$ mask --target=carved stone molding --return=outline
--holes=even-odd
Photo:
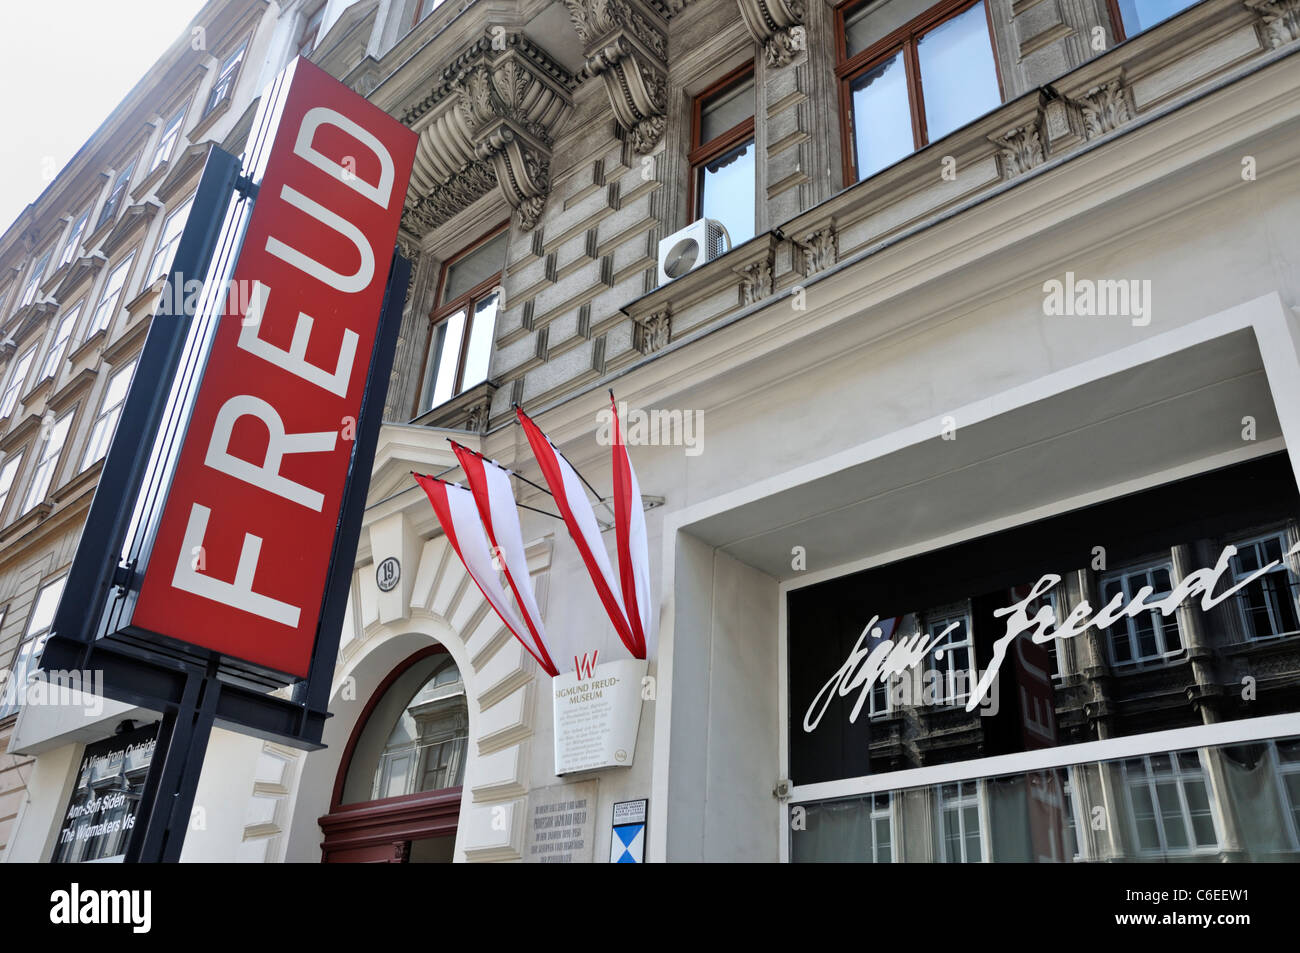
[[[491,407],[491,398],[489,397],[474,404],[469,408],[466,416],[465,429],[472,432],[482,433],[486,431]]]
[[[742,18],[751,35],[764,47],[767,66],[782,67],[792,62],[804,47],[806,38],[803,25],[806,10],[803,0],[737,0]]]
[[[580,76],[600,77],[604,84],[617,121],[627,132],[633,147],[640,154],[651,153],[662,137],[666,122],[667,102],[667,30],[664,16],[651,4],[642,0],[565,0],[573,26],[583,43],[586,62]]]
[[[1073,104],[1079,111],[1082,117],[1085,138],[1090,140],[1109,133],[1131,119],[1133,115],[1127,85],[1118,77],[1087,90],[1084,94],[1073,99]]]
[[[633,345],[641,353],[647,355],[658,351],[667,346],[671,338],[671,310],[665,309],[634,320]]]
[[[1045,161],[1045,149],[1040,129],[1041,117],[1036,118],[1022,126],[1011,129],[999,136],[988,136],[989,141],[998,148],[1001,170],[1004,179],[1011,179],[1030,170]]]
[[[804,261],[804,275],[810,276],[831,267],[837,261],[837,233],[833,225],[829,225],[807,235],[799,245]]]
[[[1259,17],[1264,37],[1270,47],[1276,49],[1300,39],[1300,0],[1244,0],[1245,6]]]
[[[773,291],[773,264],[769,257],[746,266],[738,272],[741,278],[741,305],[749,305],[770,296]]]
[[[572,108],[573,77],[521,34],[488,35],[476,42],[447,68],[432,91],[406,109],[400,119],[420,134],[404,225],[412,234],[422,234],[444,222],[494,188],[499,186],[526,231],[536,226],[549,194],[551,147],[555,133]]]

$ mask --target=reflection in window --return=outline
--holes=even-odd
[[[1118,4],[1124,37],[1131,37],[1169,18],[1194,4],[1198,0],[1118,0]]]
[[[10,667],[11,676],[5,683],[0,699],[0,719],[14,713],[21,707],[30,675],[35,671],[49,633],[66,581],[66,575],[42,586],[37,593],[24,635]]]
[[[846,58],[837,69],[847,100],[848,181],[859,181],[885,168],[914,151],[941,138],[1001,104],[1002,99],[985,4],[982,0],[962,9],[936,24],[923,16],[890,33],[877,19],[881,12],[880,4],[862,3],[849,10],[842,20]]]
[[[505,257],[507,233],[501,230],[497,235],[444,266],[439,297],[440,303],[431,316],[432,327],[417,415],[433,408],[487,379],[497,315],[501,302],[501,273]]]
[[[936,703],[942,705],[965,704],[973,687],[972,666],[972,651],[973,647],[970,624],[964,614],[928,620],[926,629],[932,645],[929,660],[932,676],[928,671],[925,677],[937,679],[936,687],[938,694]]]
[[[1149,854],[1166,854],[1217,850],[1219,843],[1214,815],[1211,809],[1206,777],[1199,752],[1190,751],[1131,759],[1124,762],[1124,772],[1131,805],[1133,825],[1140,851]]]
[[[696,98],[691,149],[689,159],[692,166],[692,185],[695,195],[691,219],[710,218],[722,223],[727,230],[732,248],[752,238],[755,231],[755,157],[754,134],[755,89],[752,68],[746,67]]]
[[[1140,664],[1172,658],[1182,652],[1183,644],[1176,613],[1165,616],[1153,608],[1134,617],[1117,620],[1109,629],[1112,660],[1118,666]],[[1172,563],[1165,562],[1136,569],[1127,570],[1102,579],[1102,603],[1107,606],[1118,596],[1122,606],[1128,605],[1144,587],[1149,587],[1151,591],[1143,601],[1148,604],[1158,602],[1168,597],[1173,590]]]
[[[1237,593],[1237,600],[1246,634],[1254,640],[1300,631],[1300,623],[1297,619],[1297,598],[1296,581],[1284,556],[1287,548],[1282,534],[1274,534],[1264,538],[1236,544],[1238,553],[1230,560],[1235,582],[1239,582],[1272,563],[1277,564],[1273,569],[1259,576]]]
[[[468,726],[468,717],[464,687],[454,662],[445,656],[439,667],[420,688],[399,715],[380,756],[370,799],[378,799],[456,787],[463,782]]]
[[[937,838],[942,846],[941,860],[950,863],[974,863],[983,862],[980,792],[980,782],[972,780],[941,785],[936,793],[936,815],[939,829]]]

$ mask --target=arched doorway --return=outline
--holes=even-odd
[[[464,683],[454,660],[442,646],[429,646],[404,659],[381,683],[363,709],[345,749],[335,782],[330,812],[318,819],[323,833],[322,862],[451,862],[453,855],[468,745],[468,708]]]

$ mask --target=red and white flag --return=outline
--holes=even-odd
[[[513,634],[549,675],[554,676],[559,673],[537,628],[522,619],[501,589],[493,559],[491,542],[485,532],[478,505],[471,490],[430,477],[414,474],[415,479],[425,491],[451,545],[490,604]],[[530,602],[535,610],[525,564],[523,577]],[[516,509],[511,496],[510,510]],[[523,604],[516,589],[516,600]],[[522,542],[518,548],[522,554]]]
[[[645,640],[634,633],[642,630],[633,626],[624,607],[620,584],[615,576],[601,534],[599,523],[577,472],[538,426],[517,406],[516,412],[551,493],[588,571],[603,606],[620,639],[634,658],[645,658]]]
[[[613,416],[612,463],[616,540],[623,599],[633,634],[640,647],[639,658],[646,656],[646,639],[651,630],[648,542],[640,489],[624,441],[613,393],[610,390],[611,412]]]

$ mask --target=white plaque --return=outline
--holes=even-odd
[[[647,668],[646,660],[620,660],[597,665],[582,677],[576,672],[564,673],[552,679],[553,696],[555,773],[559,775],[612,766],[631,766],[633,759],[642,706],[641,683]]]

